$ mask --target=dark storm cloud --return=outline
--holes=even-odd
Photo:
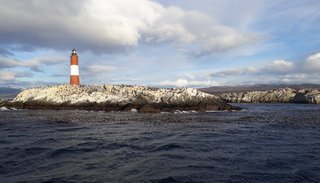
[[[7,50],[19,51],[31,51],[37,48],[42,47],[58,49],[70,49],[73,45],[82,43],[80,41],[76,42],[76,36],[71,34],[67,29],[78,29],[79,22],[75,23],[69,20],[71,18],[75,18],[81,9],[83,1],[45,0],[41,1],[33,0],[28,1],[18,0],[12,1],[6,0],[2,0],[0,8],[0,42],[7,45]]]

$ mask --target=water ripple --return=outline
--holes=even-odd
[[[119,113],[37,110],[0,111],[0,182],[46,183],[101,182],[152,182],[156,183],[169,182],[278,182],[320,182],[320,126],[320,107],[316,106],[283,105],[239,104],[247,110],[236,112],[206,113],[174,114],[166,113],[159,114]]]

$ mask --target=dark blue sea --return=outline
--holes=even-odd
[[[226,111],[218,112],[196,113],[190,112],[147,114],[131,112],[114,112],[67,110],[7,110],[3,107],[0,112],[0,183],[20,182],[25,183],[94,183],[142,182],[159,183],[226,182],[230,183],[271,182],[320,182],[320,105],[284,104],[236,104],[245,110],[230,112]]]

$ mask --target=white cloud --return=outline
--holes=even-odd
[[[295,71],[295,65],[293,62],[282,60],[276,60],[268,64],[258,67],[252,67],[252,66],[236,68],[225,69],[220,71],[214,72],[209,75],[212,77],[226,77],[231,76],[250,75],[256,75],[277,74],[283,74],[293,72]]]
[[[17,74],[15,72],[9,71],[1,71],[0,74],[0,80],[5,81],[14,80],[15,79]]]
[[[3,1],[0,10],[0,37],[3,35],[0,42],[9,45],[22,45],[20,49],[31,49],[28,47],[42,47],[53,48],[58,50],[65,49],[69,49],[74,46],[84,50],[89,50],[103,53],[124,50],[138,45],[142,40],[150,43],[159,42],[169,42],[185,48],[192,48],[188,52],[193,55],[198,56],[224,51],[257,41],[258,37],[256,34],[248,32],[240,32],[231,27],[221,24],[213,17],[197,11],[185,11],[178,7],[165,7],[158,3],[150,0],[115,0],[101,1],[97,0],[67,1],[58,0],[53,2],[48,0],[36,1],[38,0],[31,0],[27,1]]]
[[[317,54],[310,55],[307,59],[305,63],[305,68],[306,70],[319,72],[320,70],[320,53],[315,53]]]
[[[41,65],[52,65],[60,63],[64,61],[65,59],[66,58],[54,57],[42,57],[30,59],[31,60],[20,61],[16,59],[8,58],[4,57],[0,57],[0,69],[7,68],[24,67],[29,68],[34,71],[38,72],[42,72],[42,70],[40,68]]]
[[[194,80],[196,77],[195,76],[191,74],[186,73],[183,75],[189,79]]]
[[[3,85],[10,86],[14,84],[15,83],[22,83],[17,81],[18,78],[26,77],[30,77],[32,75],[29,73],[21,72],[5,70],[2,70],[0,73],[0,84]]]
[[[295,66],[295,64],[289,61],[281,60],[276,60],[271,63],[272,64],[267,64],[264,69],[268,71],[273,72],[281,73],[288,72],[293,70]]]
[[[210,74],[211,77],[225,77],[233,75],[242,75],[255,74],[259,72],[259,69],[258,69],[254,67],[244,67],[240,68],[232,68],[223,70],[216,72]]]
[[[101,65],[91,65],[86,67],[85,66],[85,71],[89,73],[90,74],[94,75],[99,74],[109,73],[114,71],[118,69],[117,68],[113,66]]]
[[[302,83],[309,83],[307,82],[315,83],[319,83],[320,59],[320,53],[316,53],[307,57],[306,59],[298,62],[294,62],[283,60],[276,60],[271,62],[271,63],[260,66],[252,67],[245,67],[226,69],[211,73],[210,76],[213,78],[224,78],[227,83],[237,84],[233,81],[228,81],[228,77],[233,78],[233,76],[242,77],[242,82],[249,83],[247,82],[254,83],[295,83],[293,82]],[[249,77],[245,78],[245,76],[246,75]],[[238,83],[239,79],[236,79]]]
[[[190,81],[185,79],[178,79],[175,81],[163,81],[159,83],[159,85],[169,87],[200,87],[209,86],[213,86],[220,85],[217,82],[209,80],[205,81],[200,81],[194,80]]]

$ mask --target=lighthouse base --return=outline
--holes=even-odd
[[[70,85],[80,85],[80,81],[79,76],[72,76],[71,74],[70,79]]]

